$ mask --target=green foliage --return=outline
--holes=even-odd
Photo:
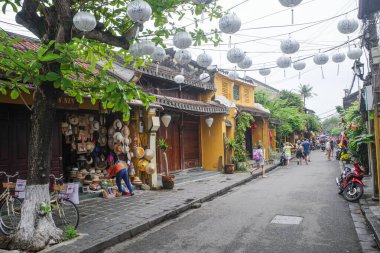
[[[303,112],[303,104],[302,99],[300,95],[291,91],[285,90],[281,90],[280,93],[279,99],[283,101],[284,103],[285,104],[290,107],[294,107],[298,108],[300,112]]]
[[[78,233],[74,226],[70,225],[69,225],[65,228],[64,232],[65,240],[71,240],[77,237],[78,235]]]
[[[322,127],[324,131],[325,132],[333,135],[338,134],[339,134],[341,126],[341,120],[339,117],[335,116],[328,118],[323,121],[322,123]]]
[[[320,121],[316,115],[312,114],[306,114],[304,115],[306,122],[306,126],[309,131],[314,131],[319,132],[322,128],[321,122]]]
[[[251,124],[254,120],[253,116],[251,114],[244,112],[240,112],[242,113],[239,113],[236,119],[235,137],[234,140],[229,143],[229,144],[233,146],[234,154],[233,161],[236,165],[237,170],[245,170],[246,168],[247,158],[246,149],[245,134],[247,129]],[[242,166],[238,166],[238,163],[242,163],[244,164],[243,168]]]
[[[298,91],[301,95],[303,99],[304,103],[303,104],[305,108],[305,103],[307,98],[310,98],[315,96],[318,95],[312,92],[313,87],[309,84],[305,85],[303,84],[299,84],[298,89]]]
[[[168,147],[168,145],[165,139],[164,138],[160,138],[158,141],[158,146],[163,152],[167,152],[166,151]]]

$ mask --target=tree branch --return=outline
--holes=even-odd
[[[44,18],[39,16],[38,17],[37,10],[39,5],[40,5],[39,1],[35,0],[24,0],[23,5],[21,11],[16,14],[16,18],[15,19],[18,24],[22,25],[30,31],[39,38],[42,38],[45,32]]]

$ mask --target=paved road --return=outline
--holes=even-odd
[[[330,253],[337,252],[361,252],[359,241],[354,226],[347,203],[342,197],[337,194],[334,180],[339,170],[337,161],[326,161],[321,151],[314,151],[311,156],[312,162],[307,165],[297,166],[294,161],[288,169],[283,167],[269,174],[269,178],[259,178],[235,189],[230,193],[205,204],[199,209],[188,212],[174,220],[166,223],[149,232],[105,250],[105,252],[147,252],[151,253],[162,252],[198,252],[266,252],[297,253],[326,252]],[[296,216],[304,218],[299,225],[272,224],[271,220],[277,215]]]

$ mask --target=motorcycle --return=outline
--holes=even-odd
[[[315,150],[320,150],[321,146],[319,142],[316,142],[315,148],[317,149]]]
[[[363,196],[364,192],[364,184],[362,181],[364,175],[364,171],[361,167],[361,166],[358,162],[354,162],[354,167],[353,169],[346,167],[342,172],[339,178],[337,177],[336,179],[336,183],[339,189],[338,193],[343,195],[344,198],[348,201],[353,202],[358,200]]]
[[[283,151],[280,158],[280,164],[281,166],[285,166],[287,162],[285,155],[285,154]]]
[[[325,148],[326,146],[324,142],[322,143],[321,144],[321,150],[324,151],[325,151]]]
[[[340,160],[341,152],[342,151],[341,148],[338,147],[336,151],[336,160]]]

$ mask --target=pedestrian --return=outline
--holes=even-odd
[[[296,147],[296,151],[297,165],[302,165],[302,159],[304,158],[303,151],[303,146],[302,146],[300,141],[298,139]]]
[[[265,173],[265,166],[264,168],[265,160],[265,148],[264,150],[260,144],[259,144],[256,151],[258,152],[259,158],[256,162],[256,165],[257,169],[262,168],[262,177],[265,178],[267,177]]]
[[[309,158],[310,150],[310,144],[308,140],[306,139],[304,139],[304,140],[301,144],[303,148],[303,153],[306,165],[308,165],[308,162],[310,162]]]
[[[290,161],[291,157],[291,149],[295,147],[288,142],[286,142],[283,149],[285,156],[285,158],[287,162],[287,169],[289,166]]]
[[[332,152],[331,147],[331,143],[332,142],[328,141],[326,143],[326,154],[328,161],[331,161],[331,154]]]
[[[131,167],[133,166],[131,162],[129,160],[128,163],[129,164],[118,161],[115,164],[108,168],[107,174],[104,178],[112,178],[116,177],[116,184],[119,192],[123,194],[123,195],[132,196],[134,195],[131,183],[129,177],[128,168],[126,167]],[[124,181],[126,185],[129,192],[124,191],[121,184],[122,180]]]

